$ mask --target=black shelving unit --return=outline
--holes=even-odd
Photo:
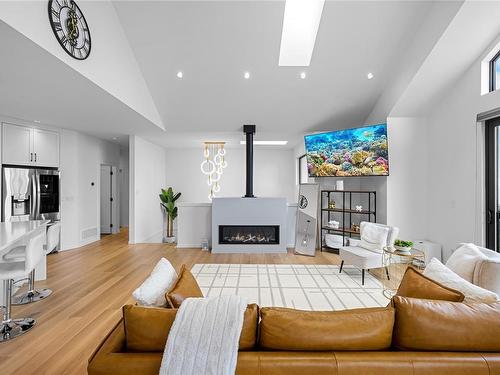
[[[346,238],[359,238],[359,232],[352,229],[353,223],[358,223],[362,221],[376,222],[376,191],[346,190],[321,190],[321,215],[320,219],[321,247],[321,251],[326,250],[339,250],[327,247],[323,243],[324,235],[328,233],[332,233],[343,236],[342,240],[343,246],[347,245]],[[328,227],[328,222],[335,219],[340,222],[338,230]],[[355,205],[362,205],[368,204],[367,210],[364,206],[362,211],[355,210]],[[329,208],[329,204],[333,200],[337,203],[335,208]],[[358,220],[353,221],[353,217],[358,218]],[[366,200],[362,200],[364,195]]]

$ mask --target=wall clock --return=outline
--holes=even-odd
[[[89,56],[91,48],[91,38],[89,29],[86,20],[77,4],[72,0],[49,0],[48,5],[48,12],[50,24],[55,35],[60,44],[69,55],[79,60],[84,60]]]

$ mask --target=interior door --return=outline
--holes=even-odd
[[[100,188],[100,222],[101,234],[110,234],[112,229],[112,191],[111,176],[112,170],[111,166],[107,165],[101,165]]]
[[[35,155],[34,156],[34,160],[37,166],[50,167],[59,167],[59,134],[55,132],[38,129],[33,129],[33,133],[34,141],[33,140],[34,147],[33,151]]]
[[[486,247],[499,252],[500,246],[499,242],[500,214],[499,200],[500,194],[500,172],[499,174],[500,162],[499,158],[500,154],[499,150],[500,140],[500,118],[496,118],[491,120],[486,121],[485,144],[486,156],[485,154],[486,179],[485,183],[486,189]]]
[[[33,160],[33,156],[31,152],[31,129],[26,127],[3,123],[2,126],[2,146],[2,157],[3,155],[2,164],[19,165],[31,165]]]

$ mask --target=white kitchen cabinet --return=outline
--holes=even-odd
[[[55,132],[39,129],[33,129],[33,140],[34,164],[38,166],[49,167],[59,167],[59,134]]]
[[[21,165],[44,167],[59,167],[59,134],[56,132],[3,123],[2,126],[2,164]]]
[[[3,123],[2,128],[3,126],[2,137],[3,144],[2,151],[2,164],[23,165],[32,165],[33,159],[31,153],[31,146],[32,142],[31,129],[26,127],[8,124]]]

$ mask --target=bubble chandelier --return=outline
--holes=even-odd
[[[224,149],[225,142],[204,142],[203,154],[204,158],[200,166],[202,173],[207,176],[207,183],[210,188],[208,197],[210,201],[220,190],[220,180],[223,173],[223,169],[227,168],[227,163],[225,159],[226,150]]]

